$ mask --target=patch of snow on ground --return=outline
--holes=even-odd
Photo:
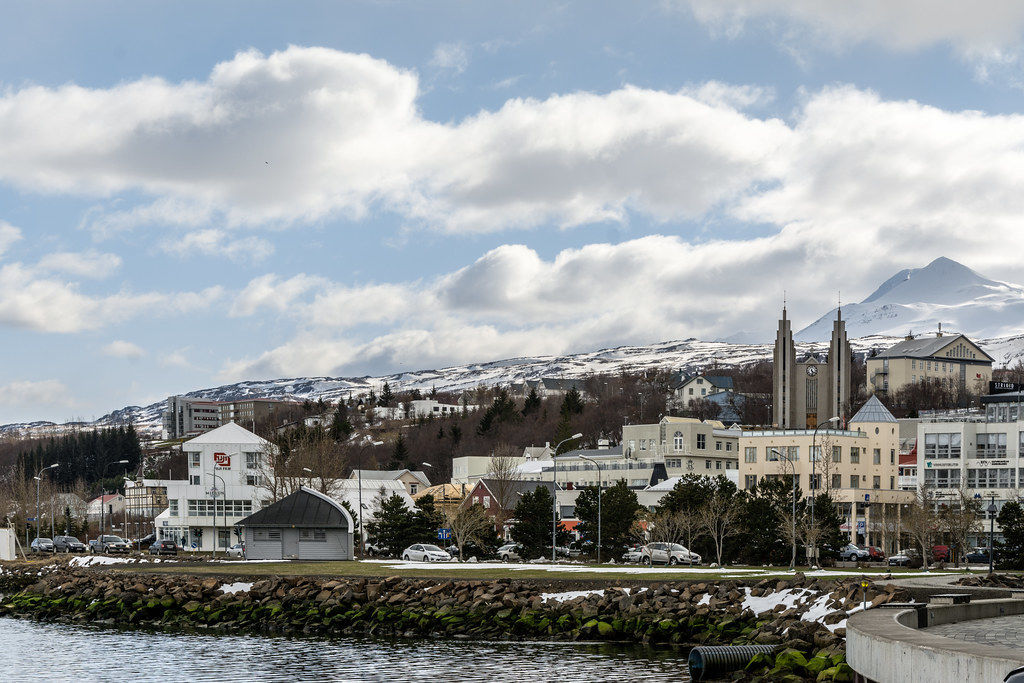
[[[756,615],[773,610],[776,606],[781,604],[787,609],[795,607],[802,597],[814,591],[807,589],[787,589],[761,596],[751,596],[751,588],[744,588],[746,595],[741,604],[742,609],[748,609]]]
[[[95,556],[74,556],[69,562],[69,566],[80,566],[85,567],[89,566],[123,564],[131,562],[130,558],[124,557],[119,558],[99,555]]]
[[[225,584],[220,587],[221,591],[226,594],[233,594],[241,592],[248,592],[252,587],[254,583],[240,582],[236,582],[229,584]]]
[[[711,594],[705,594],[697,604],[698,604],[698,606],[704,605],[708,605],[710,602],[711,598]]]
[[[597,589],[595,590],[569,591],[560,593],[542,593],[540,597],[544,600],[551,598],[559,602],[563,602],[581,597],[586,597],[592,595],[604,596],[605,591],[602,589]]]
[[[832,595],[827,593],[822,595],[816,600],[808,606],[805,612],[800,618],[804,621],[810,621],[819,622],[829,613],[836,610],[830,608],[828,604]]]

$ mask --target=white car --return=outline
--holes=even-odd
[[[841,560],[854,562],[861,561],[866,561],[870,559],[870,553],[866,548],[862,548],[852,543],[846,545],[840,552]]]
[[[451,561],[452,556],[447,552],[435,545],[427,544],[415,544],[404,550],[401,558],[405,561],[421,561],[426,562]]]
[[[651,565],[657,563],[662,563],[671,565],[684,564],[701,564],[701,555],[690,551],[679,543],[660,543],[651,543],[641,549],[641,560],[643,564]]]
[[[497,552],[499,559],[503,562],[521,562],[522,558],[520,554],[522,548],[519,544],[509,543],[498,548]]]
[[[630,563],[637,563],[641,562],[643,555],[642,548],[637,547],[635,548],[631,548],[624,552],[621,559],[625,562]]]
[[[244,557],[244,544],[235,544],[226,550],[226,555],[229,557],[236,557],[240,558]]]

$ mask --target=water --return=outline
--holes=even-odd
[[[0,617],[0,674],[6,682],[29,680],[66,681],[152,680],[169,681],[282,681],[311,680],[358,681],[528,681],[532,683],[551,681],[687,681],[684,651],[595,644],[450,640],[446,639],[401,640],[349,639],[324,640],[243,636],[173,634],[49,624]]]

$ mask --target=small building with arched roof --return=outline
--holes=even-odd
[[[301,487],[297,491],[238,522],[238,526],[244,527],[245,555],[246,559],[353,560],[354,551],[353,520],[345,508],[328,496],[312,489]]]

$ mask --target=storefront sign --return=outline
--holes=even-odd
[[[231,456],[225,453],[214,453],[213,455],[214,463],[215,467],[225,468],[229,468],[231,464]]]

